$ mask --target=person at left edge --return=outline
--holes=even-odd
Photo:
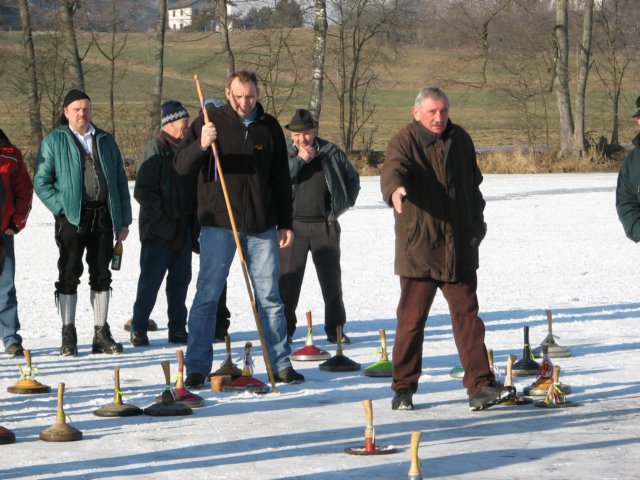
[[[14,237],[25,227],[32,203],[33,187],[31,180],[19,149],[12,144],[4,132],[0,128],[0,174],[1,184],[4,189],[4,200],[2,208],[0,242],[4,251],[4,268],[0,269],[0,334],[5,346],[5,353],[9,356],[23,356],[22,338],[19,334],[20,326],[18,316],[15,280],[16,263],[14,245]]]
[[[126,240],[132,219],[131,205],[127,178],[119,148],[112,135],[98,128],[91,122],[92,114],[90,97],[85,93],[73,88],[65,97],[59,126],[44,138],[37,153],[34,181],[35,193],[55,217],[55,239],[59,250],[58,269],[58,280],[55,284],[55,295],[62,322],[62,341],[60,356],[77,356],[77,339],[75,321],[78,287],[83,270],[83,255],[85,251],[89,272],[90,300],[94,315],[93,353],[122,353],[123,346],[113,340],[107,320],[112,277],[109,265],[112,258],[114,237],[121,241]]]

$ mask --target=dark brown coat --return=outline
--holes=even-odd
[[[469,135],[463,128],[450,122],[441,136],[437,137],[414,121],[398,132],[389,142],[381,175],[381,188],[384,201],[391,206],[391,194],[402,185],[407,192],[402,214],[398,215],[394,210],[396,239],[395,272],[399,276],[415,278],[428,278],[448,282],[457,282],[465,273],[478,269],[478,247],[487,232],[483,214],[485,203],[479,188],[482,176],[477,164],[474,145]]]

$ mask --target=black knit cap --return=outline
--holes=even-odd
[[[75,101],[80,100],[86,99],[86,100],[90,101],[90,97],[85,93],[77,89],[71,89],[67,94],[64,99],[63,103],[63,107],[66,108],[67,106]]]

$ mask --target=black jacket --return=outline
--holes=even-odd
[[[208,118],[215,124],[217,132],[216,144],[237,230],[247,233],[262,233],[273,227],[292,229],[292,199],[286,143],[282,129],[275,118],[265,113],[259,102],[256,121],[246,127],[241,123],[237,114],[229,104],[219,108],[207,105]],[[175,163],[176,169],[182,176],[198,171],[198,219],[201,225],[229,229],[231,225],[224,198],[221,183],[216,177],[211,149],[202,150],[198,141],[204,120],[201,114],[188,129],[177,153]]]
[[[195,217],[196,205],[196,175],[179,176],[175,170],[173,163],[175,152],[177,148],[176,140],[162,132],[146,146],[137,163],[137,169],[134,196],[140,205],[139,222],[139,232],[141,242],[153,240],[172,248],[180,248],[183,243],[183,234],[185,229],[192,229],[192,239],[197,240],[197,222]]]

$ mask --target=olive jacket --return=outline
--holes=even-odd
[[[381,188],[384,201],[391,206],[393,191],[402,186],[407,192],[401,215],[394,211],[396,240],[395,251],[395,273],[400,276],[414,278],[430,278],[438,281],[457,282],[466,274],[477,269],[479,265],[478,248],[487,231],[483,214],[485,203],[479,187],[483,178],[477,164],[474,145],[468,133],[461,127],[450,121],[442,135],[436,136],[414,121],[403,128],[391,139],[386,150],[381,176]]]

